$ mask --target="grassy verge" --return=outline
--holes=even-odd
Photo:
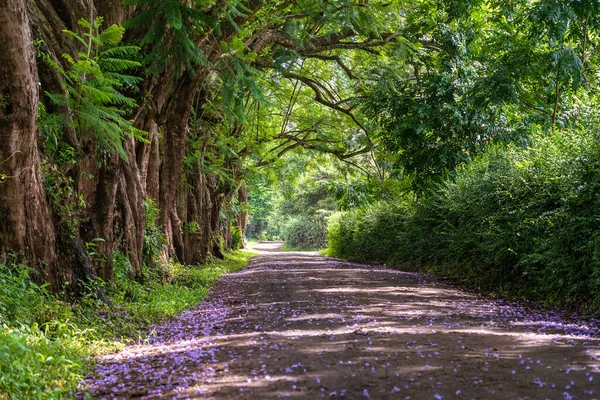
[[[124,263],[120,268],[117,262],[115,283],[105,287],[114,303],[111,307],[90,296],[73,303],[67,303],[52,295],[44,288],[31,283],[30,270],[22,265],[0,263],[0,399],[52,399],[71,398],[78,384],[93,366],[94,356],[116,350],[126,343],[142,339],[144,330],[149,324],[163,321],[198,304],[206,298],[210,286],[223,275],[243,268],[256,253],[241,251],[227,253],[225,260],[201,266],[187,266],[172,264],[146,271],[146,283],[142,284],[129,278]]]

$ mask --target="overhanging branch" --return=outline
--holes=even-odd
[[[356,125],[366,133],[367,131],[363,124],[360,122],[352,112],[351,109],[345,108],[340,105],[344,103],[344,101],[334,103],[326,99],[321,91],[320,86],[313,80],[304,76],[290,72],[287,72],[282,75],[289,79],[294,79],[300,81],[310,88],[315,94],[315,100],[319,103],[327,107],[349,116]]]

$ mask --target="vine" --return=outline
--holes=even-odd
[[[0,184],[3,184],[7,182],[9,178],[10,179],[14,179],[17,175],[12,176],[4,174],[0,172]],[[16,153],[21,153],[22,155],[22,151],[18,150],[16,150],[6,159],[1,162],[0,161],[0,165],[4,164],[5,163],[11,159]]]

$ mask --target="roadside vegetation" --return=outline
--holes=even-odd
[[[39,286],[32,281],[36,273],[26,266],[8,261],[0,262],[0,398],[6,395],[11,399],[49,399],[72,398],[84,376],[93,370],[95,356],[117,350],[126,344],[142,341],[146,338],[151,324],[162,322],[199,304],[206,296],[211,285],[223,275],[241,269],[255,253],[237,250],[225,255],[225,260],[197,266],[187,266],[175,263],[157,264],[151,268],[146,268],[143,282],[132,278],[126,262],[115,262],[116,276],[114,283],[108,284],[98,281],[90,282],[85,296],[73,301],[65,301],[63,296],[50,293],[45,285]],[[96,293],[100,289],[106,292],[108,303],[98,300]]]
[[[600,311],[600,233],[599,229],[600,191],[600,154],[598,135],[561,132],[554,136],[535,139],[527,150],[511,145],[496,146],[457,169],[455,176],[446,180],[420,200],[408,197],[386,202],[380,202],[333,216],[329,226],[329,255],[365,261],[373,261],[408,270],[423,271],[447,278],[468,288],[495,294],[537,301],[549,306],[560,306],[598,315]]]

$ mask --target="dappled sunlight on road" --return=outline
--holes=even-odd
[[[431,281],[424,276],[345,262],[316,254],[278,252],[272,251],[260,256],[247,268],[224,279],[212,292],[212,300],[166,324],[154,328],[155,334],[147,343],[128,347],[119,354],[106,356],[98,366],[98,377],[86,382],[95,398],[213,398],[217,399],[314,398],[428,399],[435,398],[570,398],[589,399],[598,398],[600,381],[598,327],[596,321],[566,320],[559,315],[505,302],[484,299]]]

